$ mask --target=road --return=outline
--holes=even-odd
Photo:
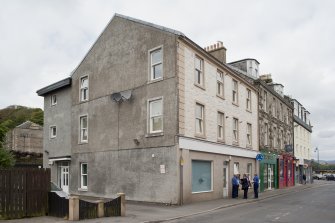
[[[202,215],[197,215],[190,217],[173,221],[168,221],[171,223],[193,223],[197,222],[202,223],[220,223],[224,222],[231,223],[239,223],[243,222],[248,223],[271,223],[275,222],[286,223],[335,223],[335,183],[332,184],[288,194],[282,196],[233,207],[210,212]]]

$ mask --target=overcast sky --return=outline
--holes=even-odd
[[[274,81],[283,84],[285,93],[297,99],[310,112],[313,129],[312,139],[313,149],[318,146],[321,160],[335,160],[335,49],[335,0],[282,0],[278,1],[262,0],[228,1],[230,0],[206,1],[187,0],[183,1],[171,0],[162,1],[156,0],[145,1],[107,0],[20,0],[0,0],[0,109],[13,104],[43,108],[43,98],[37,96],[36,90],[67,77],[82,59],[114,14],[118,13],[175,29],[182,32],[199,45],[204,47],[220,40],[227,49],[227,61],[229,62],[245,58],[256,58],[260,63],[260,73],[272,73]]]

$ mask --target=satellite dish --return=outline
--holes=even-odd
[[[131,98],[132,92],[131,90],[126,90],[128,91],[124,91],[120,92],[121,96],[123,100],[129,100]]]
[[[111,96],[114,101],[116,102],[120,102],[122,99],[120,92],[116,92],[118,93],[113,93]]]

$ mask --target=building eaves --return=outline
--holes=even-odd
[[[255,80],[255,83],[261,85],[269,91],[284,103],[289,107],[292,109],[293,109],[293,105],[288,100],[284,98],[280,95],[271,87],[263,81],[259,79]]]
[[[251,83],[245,79],[243,75],[240,74],[227,65],[229,64],[223,63],[216,58],[201,47],[193,41],[186,36],[180,36],[181,41],[182,40],[190,46],[199,51],[210,60],[214,63],[218,65],[220,68],[220,66],[224,68],[229,71],[234,76],[245,83],[251,88],[256,91],[257,91],[257,88]]]
[[[303,127],[308,131],[312,133],[312,126],[309,125],[302,121],[298,116],[294,115],[293,116],[293,120],[297,123]]]
[[[28,129],[32,126],[38,127],[39,129],[43,129],[43,127],[38,124],[35,123],[28,120],[29,121],[26,121],[23,123],[17,126],[16,127],[16,128],[27,129]]]
[[[58,90],[65,87],[70,86],[71,86],[71,77],[69,77],[62,80],[47,86],[37,91],[38,96],[43,96],[56,90]]]
[[[255,60],[257,59],[251,58],[246,58],[244,59],[243,59],[236,61],[229,62],[228,64],[232,64],[237,63],[243,61],[249,60],[253,60],[257,62],[259,64],[260,64],[259,61]]]
[[[155,28],[165,32],[168,32],[175,35],[181,36],[185,36],[182,32],[169,28],[162,26],[158,25],[148,22],[138,19],[123,15],[115,13],[115,17],[118,17],[131,21],[147,26]]]
[[[116,16],[117,17],[128,20],[134,22],[144,25],[152,27],[175,35],[181,36],[185,36],[182,32],[175,30],[162,26],[151,23],[137,19],[127,16],[115,13],[114,15],[107,24],[103,30],[94,42],[83,58],[80,62],[71,73],[70,77],[71,76],[72,76],[79,67],[81,63],[82,63],[93,48],[99,39],[106,30],[109,25],[113,20]]]

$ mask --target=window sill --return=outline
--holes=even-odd
[[[221,95],[217,94],[216,95],[217,97],[223,99],[221,100],[225,100],[225,97]]]
[[[249,109],[246,109],[247,112],[251,113],[253,112]]]
[[[192,194],[196,194],[207,193],[211,193],[214,191],[212,190],[208,191],[202,191],[196,192],[192,192]]]
[[[149,133],[145,135],[146,138],[155,137],[164,136],[164,133],[163,132],[160,132],[156,133]]]
[[[150,84],[162,81],[165,79],[162,77],[157,79],[152,80],[148,80],[147,83],[148,84]]]
[[[220,143],[225,144],[225,140],[223,139],[217,139],[217,142]]]
[[[195,137],[199,138],[206,139],[206,135],[204,134],[195,133]]]
[[[239,146],[239,143],[235,141],[235,142],[232,143],[232,145],[237,146]]]
[[[239,107],[238,103],[232,102],[233,105]]]
[[[251,149],[252,150],[253,149],[251,145],[247,145],[246,147],[247,149]]]
[[[80,99],[79,104],[85,103],[89,101],[89,99],[85,100],[81,100]]]
[[[194,83],[195,86],[203,90],[206,90],[204,86],[196,83]]]
[[[83,141],[85,142],[78,142],[79,145],[88,144],[88,141]]]
[[[78,192],[79,191],[85,192],[89,190],[86,188],[78,188]]]

